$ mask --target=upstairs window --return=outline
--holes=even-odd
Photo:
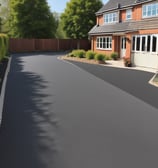
[[[132,9],[128,9],[127,11],[126,9],[126,20],[128,20],[132,19]]]
[[[143,5],[143,7],[142,14],[143,18],[150,17],[158,16],[158,3],[155,3],[151,4]]]
[[[114,23],[118,21],[118,13],[116,12],[114,13],[109,13],[104,15],[104,23]]]

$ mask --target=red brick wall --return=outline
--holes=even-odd
[[[103,25],[104,24],[103,15],[99,15],[98,17],[97,15],[97,23],[95,24]]]
[[[138,5],[134,7],[133,12],[133,20],[141,20],[142,18],[142,5]]]
[[[124,11],[120,11],[120,19],[121,21],[125,21],[126,19],[126,10],[122,10]]]

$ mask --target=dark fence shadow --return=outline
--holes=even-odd
[[[43,90],[48,86],[48,82],[43,79],[40,75],[34,73],[21,71],[23,70],[23,63],[20,58],[20,55],[14,55],[12,59],[11,68],[8,78],[5,99],[2,124],[0,131],[0,168],[54,168],[57,166],[58,154],[58,143],[56,133],[58,126],[58,121],[54,112],[53,111],[53,99],[54,98],[50,99],[50,95],[44,93]],[[21,55],[25,57],[25,54]]]

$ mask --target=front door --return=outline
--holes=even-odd
[[[126,57],[126,37],[121,37],[121,46],[120,55],[122,59],[125,55]]]

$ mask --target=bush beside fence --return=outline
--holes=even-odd
[[[3,60],[6,55],[7,55],[8,51],[8,44],[9,46],[8,41],[9,41],[8,36],[4,34],[0,34],[0,61]]]

